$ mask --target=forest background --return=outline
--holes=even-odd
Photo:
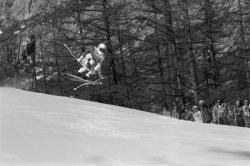
[[[250,99],[250,64],[249,60],[250,32],[250,1],[246,0],[0,0],[0,84],[13,86],[43,93],[65,96],[72,96],[77,98],[133,108],[158,113],[165,109],[180,108],[186,103],[196,104],[201,99],[205,100],[208,105],[213,105],[214,101],[220,98],[226,102],[231,103],[240,98]],[[103,65],[103,73],[107,78],[102,86],[92,86],[84,87],[76,91],[71,90],[79,84],[71,81],[64,73],[76,73],[80,66],[63,45],[67,44],[78,58],[83,53],[82,49],[89,50],[102,42],[108,46],[106,58]],[[29,34],[34,34],[36,38],[36,84],[35,88],[31,86],[31,75],[21,75],[16,67],[23,49],[22,43]]]

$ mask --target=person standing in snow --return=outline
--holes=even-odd
[[[171,112],[170,111],[165,108],[167,107],[163,107],[162,114],[164,116],[170,117],[171,116]]]
[[[184,110],[184,111],[181,115],[181,119],[190,121],[194,121],[194,119],[192,111],[189,104],[186,104]]]
[[[245,127],[246,127],[250,128],[250,109],[248,100],[245,100],[244,103],[243,107],[241,108],[243,108],[243,112],[245,123]]]
[[[198,111],[199,110],[201,112],[202,120],[203,123],[211,123],[212,121],[212,113],[210,109],[208,109],[208,107],[206,105],[204,100],[200,100],[199,103]]]
[[[223,103],[221,99],[219,99],[213,108],[213,122],[216,124],[227,124],[227,120],[226,118],[228,113],[227,106],[225,103]]]
[[[36,68],[35,70],[36,62],[36,42],[35,35],[32,34],[28,36],[25,42],[23,42],[23,46],[24,48],[21,55],[22,57],[20,60],[18,57],[18,60],[15,66],[16,71],[21,73],[23,74],[27,74],[32,73],[32,87],[37,88],[36,73]]]
[[[80,56],[77,60],[82,66],[78,71],[79,74],[81,74],[87,71],[86,76],[88,78],[93,75],[98,74],[98,75],[101,79],[103,76],[101,70],[102,64],[105,58],[105,52],[107,48],[105,44],[104,43],[100,43],[97,48],[96,46],[94,49],[94,50],[89,53],[85,55]]]
[[[197,106],[193,106],[193,108],[194,114],[193,112],[194,121],[197,122],[202,123],[202,115],[200,111]]]
[[[240,100],[237,100],[235,104],[234,108],[235,122],[236,126],[243,127],[245,127],[244,115],[243,110],[242,104]]]
[[[36,42],[35,37],[34,35],[30,35],[30,37],[29,35],[24,43],[23,41],[24,50],[23,48],[22,57],[22,62],[30,65],[31,66],[35,66],[35,54],[36,48],[35,46]]]
[[[176,106],[175,106],[172,111],[171,113],[171,117],[174,118],[179,119],[179,114]]]
[[[245,100],[244,103],[243,108],[242,106],[243,110],[244,117],[245,123],[245,127],[246,127],[250,128],[250,109],[248,100]]]
[[[21,54],[21,59],[18,59],[17,63],[16,64],[16,69],[20,68],[23,69],[19,71],[23,71],[25,73],[29,73],[31,70],[36,64],[36,55],[35,57],[36,51],[36,43],[35,36],[33,35],[29,35],[26,40],[22,43],[23,47],[23,50]]]
[[[228,125],[235,126],[235,121],[234,108],[230,106],[228,108],[228,112],[227,117]]]

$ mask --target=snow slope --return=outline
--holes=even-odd
[[[71,98],[46,95],[8,88],[0,88],[0,165],[72,165],[131,166],[159,165],[170,166],[250,166],[250,130],[245,128],[241,128],[208,124],[201,124],[177,120],[136,110],[79,100]]]

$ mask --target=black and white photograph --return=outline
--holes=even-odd
[[[5,166],[250,166],[250,0],[0,0],[0,165]]]

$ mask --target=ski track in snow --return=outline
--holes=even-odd
[[[9,88],[0,88],[0,164],[5,165],[77,165],[124,166],[164,165],[175,166],[250,166],[250,129],[244,128],[195,123],[169,118],[154,114],[126,108],[91,102],[70,98],[35,93]]]

